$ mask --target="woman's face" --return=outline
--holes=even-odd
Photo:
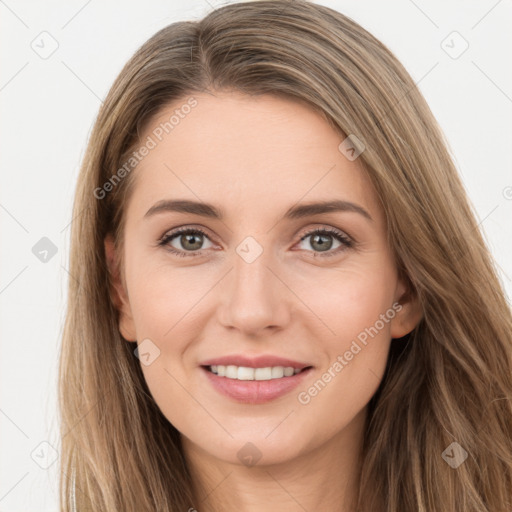
[[[400,280],[387,242],[385,220],[378,199],[358,157],[338,149],[343,140],[318,113],[301,104],[267,95],[255,98],[238,93],[194,94],[196,102],[178,101],[159,113],[140,139],[149,149],[135,170],[137,181],[126,211],[124,258],[126,289],[118,279],[115,285],[121,301],[120,331],[126,340],[137,341],[142,370],[150,390],[161,411],[191,445],[217,459],[238,464],[270,464],[293,459],[334,440],[360,433],[368,402],[377,389],[385,369],[390,340],[411,332],[419,318],[412,305],[400,299],[406,289]],[[306,205],[335,201],[341,208],[321,212]],[[215,375],[204,366],[215,363],[228,368],[226,376]],[[105,243],[110,263],[115,253],[110,237]],[[162,202],[187,201],[176,210]]]

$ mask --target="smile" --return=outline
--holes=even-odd
[[[297,368],[278,366],[257,368],[229,365],[200,366],[208,380],[215,390],[223,395],[242,403],[251,404],[261,404],[275,399],[288,393],[298,386],[308,374],[312,371],[313,367],[309,366],[302,369]]]
[[[250,381],[254,380],[263,381],[293,376],[293,375],[301,372],[302,370],[298,368],[279,366],[255,368],[231,365],[213,365],[206,368],[220,377],[225,377],[231,379]]]

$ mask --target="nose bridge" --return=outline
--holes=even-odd
[[[273,249],[264,245],[270,243],[270,237],[259,236],[259,241],[253,236],[248,236],[235,247],[235,253],[233,257],[233,267],[229,277],[230,283],[227,289],[228,296],[225,302],[226,311],[224,317],[225,324],[237,327],[242,330],[256,331],[265,327],[282,325],[286,320],[283,284],[279,280],[269,268],[275,267],[275,262],[273,256]]]

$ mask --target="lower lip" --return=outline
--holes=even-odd
[[[220,377],[202,366],[201,369],[207,376],[210,382],[217,391],[237,401],[250,404],[262,404],[278,398],[288,393],[299,385],[312,370],[311,368],[302,371],[292,376],[262,381],[245,381],[224,377]]]

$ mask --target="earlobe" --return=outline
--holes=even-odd
[[[423,315],[422,309],[418,299],[417,295],[413,293],[401,282],[397,290],[397,297],[395,297],[396,303],[400,304],[400,309],[397,308],[395,316],[391,321],[391,339],[400,338],[410,333],[419,323]]]
[[[117,262],[115,245],[112,235],[108,234],[104,241],[105,252],[106,260],[110,276],[110,287],[109,291],[112,302],[114,306],[119,312],[119,330],[124,339],[131,342],[136,342],[136,338],[134,322],[128,298],[125,288],[122,282]]]

